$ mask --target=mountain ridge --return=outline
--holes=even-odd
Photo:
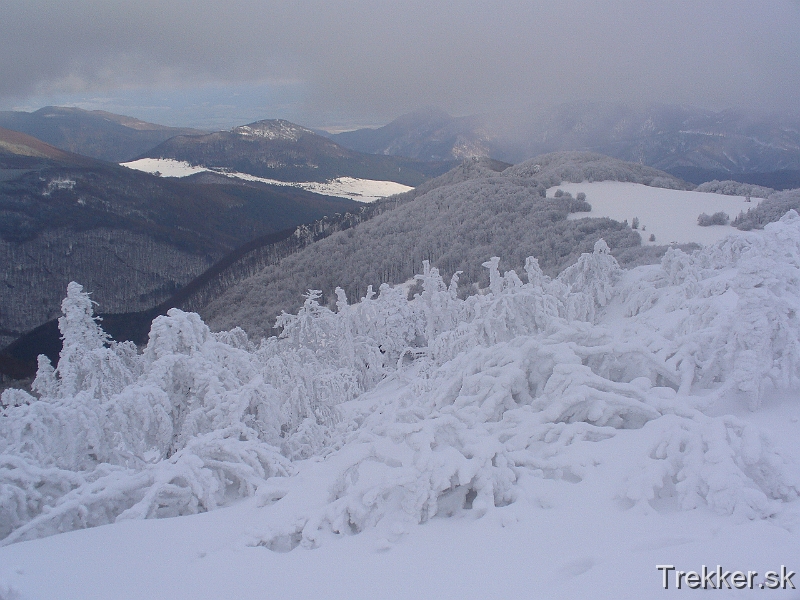
[[[749,174],[755,174],[759,184],[774,187],[800,186],[800,119],[788,115],[762,116],[735,110],[713,111],[691,107],[653,104],[642,108],[632,108],[621,103],[586,103],[562,104],[537,115],[477,115],[466,117],[453,117],[440,110],[423,110],[407,114],[378,129],[364,129],[330,135],[340,143],[359,150],[406,156],[421,157],[427,154],[452,157],[465,151],[475,156],[487,156],[510,163],[518,163],[534,156],[557,151],[592,151],[628,161],[649,165],[681,177],[690,176],[695,185],[715,178],[741,180]],[[783,172],[773,177],[768,174]]]
[[[427,108],[401,116],[383,127],[363,129],[330,135],[330,137],[346,147],[369,153],[406,156],[421,160],[445,160],[471,158],[473,156],[489,156],[491,152],[491,137],[485,130],[484,120],[481,116],[463,117],[452,117],[441,109]]]
[[[393,181],[406,185],[415,186],[452,168],[454,161],[425,162],[402,157],[384,156],[363,153],[348,149],[306,128],[287,121],[266,119],[231,129],[198,136],[175,136],[136,158],[173,159],[211,168],[228,169],[256,176],[286,181],[312,181],[321,182],[345,176],[365,179]]]
[[[189,135],[206,133],[204,131],[188,128],[177,128],[145,122],[135,118],[97,110],[89,111],[72,107],[47,106],[33,112],[15,111],[0,111],[0,127],[27,134],[62,150],[109,162],[124,162],[133,158],[175,135]]]

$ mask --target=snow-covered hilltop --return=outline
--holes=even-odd
[[[314,135],[314,132],[306,128],[284,120],[263,120],[251,124],[236,127],[231,130],[233,133],[245,137],[253,137],[264,138],[270,140],[284,140],[296,142],[302,135]]]
[[[691,254],[670,249],[659,264],[622,270],[602,240],[554,279],[544,275],[534,258],[527,259],[524,273],[500,272],[498,258],[487,262],[489,289],[461,300],[457,295],[457,274],[448,284],[428,265],[419,277],[423,290],[412,300],[387,284],[351,306],[340,292],[336,312],[318,304],[318,292],[309,292],[299,314],[281,316],[282,335],[253,344],[240,329],[213,334],[196,314],[173,310],[154,321],[148,345],[140,355],[128,344],[109,344],[92,316],[91,301],[77,284],[70,285],[60,326],[66,343],[56,370],[43,360],[31,394],[6,390],[0,428],[0,532],[6,544],[74,529],[134,519],[192,514],[234,504],[240,521],[225,543],[262,552],[331,546],[362,532],[379,549],[389,550],[436,517],[466,521],[483,516],[490,528],[584,507],[604,522],[637,523],[629,544],[647,543],[654,530],[674,527],[676,511],[691,511],[717,528],[762,521],[751,538],[766,548],[798,549],[798,495],[800,488],[796,432],[800,370],[800,217],[793,211],[760,232],[739,233]],[[750,547],[730,548],[726,536],[711,538],[709,525],[700,525],[700,538],[685,539],[734,562],[760,556]],[[595,558],[572,571],[606,573],[614,559],[591,541]],[[15,564],[29,546],[17,543],[0,551],[0,564]],[[4,575],[24,592],[25,577]],[[659,573],[643,579],[660,590]]]

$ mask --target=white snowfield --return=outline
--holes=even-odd
[[[347,198],[360,202],[369,203],[385,197],[409,191],[411,187],[391,181],[382,181],[345,177],[337,178],[327,182],[289,182],[258,177],[249,174],[192,165],[188,162],[171,159],[161,159],[145,158],[121,164],[126,167],[150,173],[158,173],[162,176],[169,177],[184,177],[202,172],[211,172],[231,178],[257,182],[273,185],[296,187],[304,190],[323,195]]]
[[[761,590],[769,571],[800,572],[800,216],[793,211],[760,232],[738,233],[690,254],[670,248],[660,264],[623,271],[602,241],[554,280],[544,275],[533,257],[521,275],[500,272],[498,258],[489,260],[490,288],[464,300],[430,267],[420,277],[425,291],[410,301],[388,284],[351,306],[342,292],[333,313],[311,291],[298,315],[281,315],[282,336],[253,343],[239,330],[212,334],[196,314],[173,310],[153,322],[147,347],[140,354],[128,344],[105,344],[88,296],[77,283],[70,284],[60,325],[65,345],[56,371],[42,359],[32,395],[16,390],[3,392],[0,423],[0,598],[26,599],[278,598],[285,599],[657,598],[689,595],[687,578],[677,592],[674,570],[664,591],[662,564],[683,572],[721,569],[732,586],[732,571],[753,571],[753,590],[726,589],[717,596],[798,598],[798,590]]]
[[[568,216],[570,220],[585,218],[607,217],[622,222],[632,223],[634,218],[639,218],[639,229],[643,245],[658,245],[695,242],[702,244],[709,244],[719,241],[732,233],[736,229],[729,225],[714,225],[702,227],[698,223],[698,216],[703,213],[710,215],[721,211],[726,213],[732,221],[740,213],[756,206],[760,199],[753,198],[749,204],[745,197],[724,195],[713,193],[665,189],[634,183],[611,181],[565,183],[547,190],[547,196],[551,198],[558,189],[571,193],[575,198],[580,191],[586,193],[586,200],[593,207],[590,213],[573,213]],[[651,235],[655,235],[655,241],[649,241]]]

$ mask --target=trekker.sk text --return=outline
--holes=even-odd
[[[715,570],[711,570],[704,564],[700,571],[678,571],[674,565],[656,565],[656,569],[662,572],[662,583],[663,589],[670,589],[670,583],[676,589],[777,589],[796,589],[792,579],[796,573],[787,569],[783,564],[778,571],[767,571],[760,579],[758,571],[726,571],[718,564]]]

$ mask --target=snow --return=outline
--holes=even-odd
[[[20,600],[90,599],[149,600],[162,597],[174,600],[211,600],[249,598],[280,598],[284,600],[416,600],[422,598],[449,600],[547,598],[552,600],[583,598],[618,600],[685,596],[687,591],[663,591],[657,564],[674,564],[681,570],[699,570],[702,564],[762,572],[800,563],[796,536],[773,523],[744,521],[736,523],[704,511],[669,513],[657,516],[605,508],[602,503],[587,501],[557,506],[522,505],[507,507],[481,519],[437,518],[411,530],[395,543],[384,543],[371,531],[313,549],[299,548],[285,554],[243,544],[260,511],[252,500],[209,513],[174,519],[126,522],[14,545],[1,550],[0,581],[18,591]],[[757,597],[798,598],[790,592],[734,590],[713,594],[724,598]]]
[[[193,166],[188,162],[171,159],[155,158],[145,158],[119,164],[125,167],[153,174],[158,173],[162,176],[167,177],[185,177],[210,170],[201,166]]]
[[[273,185],[296,187],[308,191],[322,195],[347,198],[360,202],[369,203],[388,196],[406,192],[413,188],[395,182],[363,179],[348,177],[341,177],[325,182],[289,182],[259,177],[250,174],[190,165],[188,162],[171,159],[160,159],[146,158],[120,164],[126,167],[150,173],[159,173],[163,176],[170,177],[184,177],[198,173],[208,171],[234,179],[257,182]]]
[[[696,223],[701,212],[710,215],[720,211],[727,213],[732,220],[741,212],[756,206],[755,202],[747,203],[744,197],[650,187],[642,184],[613,181],[566,183],[546,190],[548,197],[552,197],[558,188],[575,196],[582,191],[593,210],[588,213],[573,213],[567,218],[574,219],[604,217],[631,223],[636,216],[640,222],[639,228],[644,246],[694,242],[705,245],[719,241],[734,231],[734,227],[718,225],[702,227]],[[655,235],[655,242],[648,241],[651,234]]]
[[[385,197],[410,191],[412,187],[390,181],[371,180],[348,177],[340,177],[324,183],[310,182],[297,184],[305,190],[323,195],[346,197],[358,201],[368,203]]]
[[[429,264],[419,278],[424,291],[412,300],[386,284],[351,306],[340,290],[335,312],[319,304],[319,293],[310,290],[298,315],[281,315],[282,336],[253,343],[239,330],[212,334],[196,314],[173,310],[153,322],[148,345],[140,354],[128,344],[108,344],[82,286],[70,283],[59,323],[65,346],[56,370],[42,359],[32,394],[5,391],[0,401],[0,598],[24,600],[71,598],[461,598],[650,598],[684,593],[663,587],[659,564],[686,570],[757,571],[756,587],[768,571],[800,568],[800,217],[794,210],[762,231],[737,233],[690,254],[670,248],[660,264],[622,270],[603,241],[555,278],[545,276],[532,256],[525,265],[525,278],[500,270],[497,256],[488,260],[490,288],[462,300]],[[724,598],[759,596],[759,587],[716,594]],[[797,590],[772,591],[769,597],[798,598]]]
[[[297,141],[301,136],[309,134],[314,135],[312,131],[289,122],[281,120],[275,121],[264,121],[250,125],[246,125],[233,128],[232,132],[245,137],[260,137],[272,140],[278,140]]]

